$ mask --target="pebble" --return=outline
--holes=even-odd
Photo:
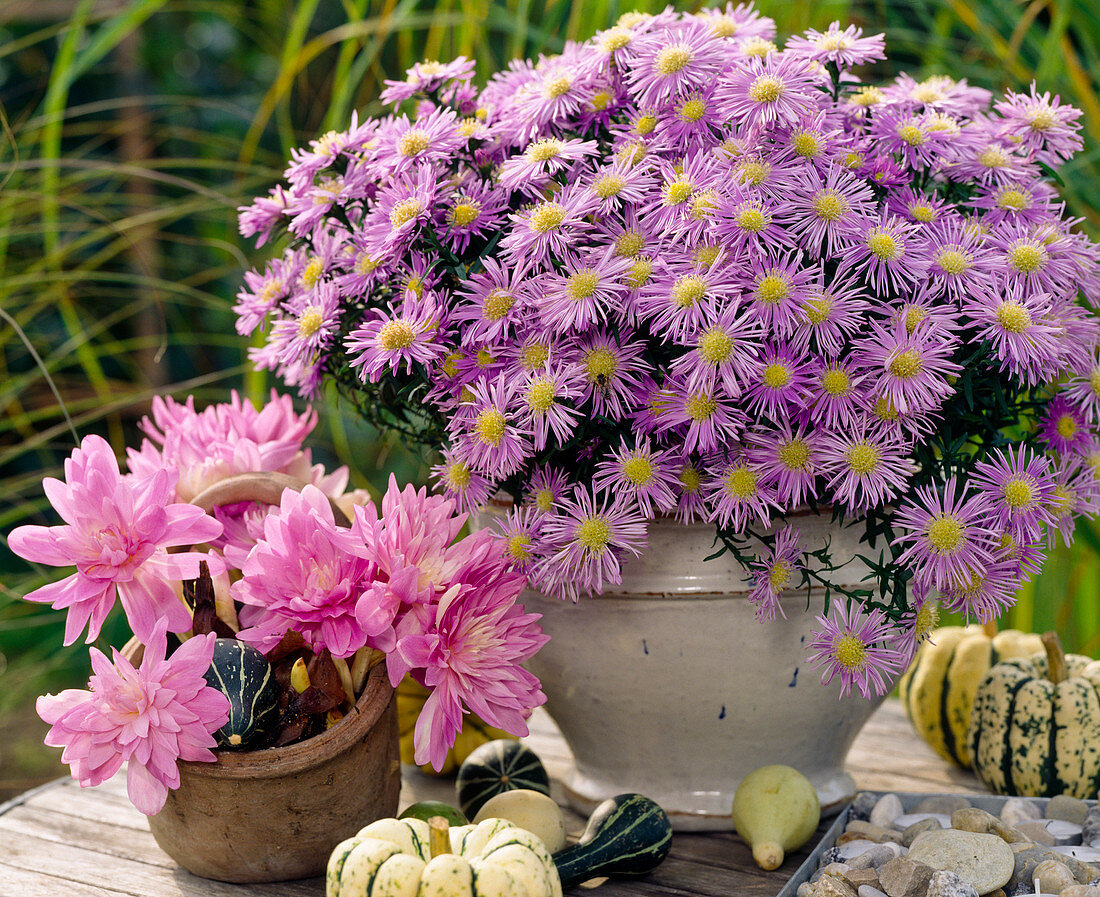
[[[1066,865],[1054,859],[1048,859],[1038,864],[1032,872],[1031,880],[1035,890],[1054,894],[1058,894],[1062,889],[1077,884],[1076,878]]]
[[[941,827],[946,828],[950,826],[951,815],[946,813],[936,813],[926,812],[918,813],[915,812],[911,813],[906,813],[894,820],[893,827],[904,830],[903,829],[919,821],[927,819],[935,819],[940,823]]]
[[[796,891],[796,897],[813,897],[815,890],[814,885],[809,882],[803,882],[798,887]]]
[[[944,827],[939,821],[937,817],[930,816],[913,823],[903,830],[900,839],[900,843],[906,847],[910,846],[917,836],[925,831],[942,830]]]
[[[1085,822],[1089,808],[1084,800],[1067,795],[1057,795],[1049,800],[1046,806],[1045,814],[1047,818],[1063,820],[1081,825]]]
[[[953,871],[960,877],[971,884],[979,894],[987,894],[1007,884],[1012,876],[1014,868],[1013,852],[998,835],[963,831],[942,830],[922,833],[912,844],[908,859],[923,863],[936,869]]]
[[[880,885],[889,897],[925,897],[929,882],[935,869],[923,863],[906,856],[893,858],[878,870]]]
[[[865,853],[871,848],[876,846],[875,842],[862,838],[847,842],[834,848],[836,854],[828,853],[829,861],[847,861],[855,858]],[[826,858],[823,854],[822,863],[826,862]]]
[[[852,858],[850,865],[854,868],[870,868],[877,869],[897,856],[903,855],[901,846],[892,842],[881,844],[877,844],[860,856]]]
[[[858,897],[887,897],[886,894],[877,888],[867,885],[863,885],[857,890]]]
[[[859,888],[866,885],[877,887],[880,883],[879,875],[876,870],[869,868],[850,868],[842,876],[849,884],[858,891]]]
[[[1100,839],[1100,805],[1089,808],[1084,821],[1082,835],[1083,842],[1087,844],[1097,839]]]
[[[1002,820],[985,811],[975,807],[968,807],[957,811],[951,815],[951,827],[958,830],[976,833],[989,833],[997,836],[1007,843],[1017,843],[1029,840],[1026,836],[1011,826],[1006,825]]]
[[[1038,819],[1039,820],[1029,819],[1016,823],[1015,828],[1033,842],[1047,846],[1054,846],[1056,842],[1055,836],[1047,829],[1052,820]]]
[[[1047,829],[1053,837],[1056,845],[1074,845],[1082,843],[1082,834],[1083,828],[1081,824],[1055,818],[1048,821]]]
[[[1016,826],[1022,821],[1031,820],[1039,820],[1043,818],[1043,811],[1035,801],[1018,797],[1013,797],[1006,800],[1001,810],[1000,817],[1007,825]]]
[[[814,897],[856,897],[856,891],[841,878],[831,875],[825,875],[814,884]]]
[[[900,799],[896,793],[886,793],[873,807],[868,819],[869,823],[884,829],[892,828],[896,819],[904,814],[904,809]]]
[[[973,805],[968,799],[958,795],[933,795],[923,799],[915,806],[911,812],[918,813],[940,813],[949,815],[957,810]]]
[[[1100,897],[1100,888],[1091,885],[1081,884],[1075,884],[1063,889],[1059,894],[1059,897]]]
[[[854,797],[849,809],[849,820],[852,821],[856,820],[867,821],[872,810],[879,800],[880,796],[872,792],[865,792],[858,792]]]
[[[951,871],[945,870],[939,870],[932,874],[925,897],[978,897],[978,893],[972,885]]]
[[[1077,845],[1054,846],[1052,850],[1059,854],[1065,855],[1087,863],[1100,863],[1100,848]]]
[[[868,839],[879,843],[890,840],[896,840],[900,837],[900,833],[884,827],[861,821],[849,822],[845,834],[852,833],[862,835]]]

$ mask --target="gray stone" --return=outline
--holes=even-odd
[[[901,833],[867,822],[857,820],[848,822],[844,835],[855,834],[877,843],[885,841],[897,841]]]
[[[814,897],[857,897],[856,892],[844,879],[833,875],[823,875],[814,885]]]
[[[870,814],[868,821],[872,824],[884,829],[891,828],[895,820],[905,812],[898,794],[888,792],[875,805]]]
[[[850,863],[853,859],[857,858],[867,851],[875,846],[875,842],[865,839],[860,839],[847,842],[834,848],[835,856],[831,856],[831,861]],[[825,862],[824,855],[821,862]]]
[[[1000,817],[1005,824],[1016,827],[1021,821],[1043,819],[1043,812],[1040,806],[1034,801],[1026,798],[1012,797],[1005,801],[1000,813]]]
[[[851,868],[841,876],[857,891],[861,886],[868,885],[874,887],[878,887],[880,883],[876,870],[868,868],[855,869]]]
[[[855,820],[867,821],[873,808],[879,799],[879,795],[871,792],[862,791],[856,794],[853,799],[848,811],[848,821]]]
[[[926,893],[927,897],[978,897],[977,892],[972,885],[954,873],[946,870],[940,870],[933,873]]]
[[[1094,864],[1100,863],[1100,848],[1091,846],[1077,845],[1058,845],[1051,849],[1057,853],[1074,858],[1087,863]]]
[[[910,825],[902,831],[900,843],[907,847],[911,845],[913,840],[921,833],[927,831],[941,830],[943,827],[936,816],[928,816]]]
[[[870,868],[877,869],[897,856],[901,855],[900,846],[891,842],[873,845],[873,847],[850,861],[851,868]]]
[[[1059,897],[1100,897],[1100,888],[1092,885],[1082,884],[1077,883],[1066,888],[1059,892]]]
[[[1096,877],[1096,868],[1061,851],[1065,849],[1052,848],[1033,844],[1011,845],[1014,856],[1014,870],[1010,888],[1014,888],[1017,883],[1030,885],[1032,875],[1036,866],[1045,860],[1054,859],[1061,861],[1069,868],[1078,882],[1084,884]]]
[[[884,892],[875,887],[864,885],[857,890],[858,897],[887,897]]]
[[[985,811],[975,807],[969,807],[955,811],[951,817],[952,828],[962,831],[994,834],[1007,843],[1017,843],[1030,840],[1017,829],[1007,825],[1000,819]]]
[[[972,805],[968,799],[958,795],[932,795],[921,800],[910,812],[917,813],[940,813],[949,815],[955,811]]]
[[[947,830],[922,833],[916,838],[909,851],[908,858],[936,869],[951,871],[972,885],[979,894],[987,894],[1007,884],[1012,876],[1014,867],[1013,852],[1001,838],[994,834]]]
[[[809,882],[804,882],[799,885],[796,891],[796,897],[813,897],[815,890],[814,885]]]
[[[1029,819],[1016,823],[1015,828],[1029,839],[1035,843],[1047,846],[1053,846],[1055,843],[1055,837],[1048,829],[1051,820],[1040,819],[1040,820]]]
[[[894,820],[893,827],[902,830],[915,822],[925,819],[935,819],[940,822],[941,826],[945,828],[950,827],[950,814],[932,813],[906,813]]]
[[[1063,794],[1051,798],[1046,805],[1045,816],[1050,819],[1059,819],[1083,825],[1089,809],[1086,801]]]
[[[1089,807],[1083,826],[1082,837],[1083,843],[1088,844],[1097,839],[1100,839],[1100,805]]]
[[[1082,825],[1062,819],[1052,819],[1047,821],[1047,829],[1053,838],[1055,845],[1061,846],[1082,844]]]
[[[890,897],[924,897],[934,869],[923,863],[906,856],[893,858],[877,870],[881,888]]]
[[[1075,876],[1065,864],[1054,859],[1048,859],[1038,864],[1032,872],[1031,881],[1037,892],[1057,894],[1066,888],[1077,883]]]

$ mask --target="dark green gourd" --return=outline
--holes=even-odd
[[[564,890],[596,877],[635,878],[651,873],[668,854],[672,841],[672,827],[665,812],[653,801],[639,794],[625,793],[606,800],[595,809],[578,843],[555,853],[553,857]]]
[[[472,752],[461,765],[456,778],[457,799],[461,810],[469,819],[473,819],[484,804],[491,798],[503,792],[516,789],[528,789],[550,795],[549,777],[540,759],[531,749],[514,740],[499,739],[485,743]]]
[[[208,684],[226,695],[230,702],[230,715],[225,725],[214,734],[219,748],[242,750],[255,746],[271,733],[278,722],[278,708],[279,688],[271,665],[261,652],[252,646],[234,639],[220,638],[215,641],[213,658],[205,677]]]

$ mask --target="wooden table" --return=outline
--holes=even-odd
[[[0,897],[91,897],[95,895],[138,895],[146,897],[316,897],[325,893],[322,878],[268,885],[230,885],[197,878],[179,868],[154,842],[145,819],[126,799],[124,778],[120,775],[96,789],[82,789],[69,779],[55,781],[0,807]],[[773,897],[801,863],[817,839],[788,858],[781,869],[767,874],[755,866],[747,846],[733,833],[705,834],[676,834],[670,855],[652,876],[633,882],[607,882],[598,888],[599,897]],[[847,766],[861,789],[969,793],[983,790],[974,775],[955,769],[935,755],[913,732],[898,701],[889,699],[875,714],[856,741]],[[552,776],[559,775],[571,758],[550,718],[540,712],[533,716],[529,744],[540,755]],[[429,778],[412,769],[406,773],[401,796],[402,806],[424,798],[453,801],[453,781]],[[574,837],[584,827],[582,818],[569,812],[567,828]],[[560,789],[555,781],[554,796],[560,798]]]

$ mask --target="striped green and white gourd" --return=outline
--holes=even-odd
[[[561,897],[562,889],[554,863],[542,842],[535,836],[502,819],[488,819],[476,825],[449,827],[440,819],[436,834],[442,831],[443,847],[433,844],[431,824],[419,819],[382,819],[367,826],[355,836],[340,843],[331,854],[326,873],[326,897]]]
[[[1049,797],[1064,793],[1083,798],[1094,796],[1100,784],[1100,663],[1079,655],[1065,655],[1053,632],[1043,636],[1046,653],[1007,660],[991,668],[979,685],[972,713],[968,742],[976,775],[995,793],[1024,796]]]
[[[232,638],[220,638],[215,641],[213,657],[205,677],[208,685],[224,693],[230,700],[229,720],[214,734],[219,748],[242,750],[256,746],[272,733],[278,722],[278,703],[280,690],[273,669],[265,656],[255,647]]]
[[[534,751],[517,741],[508,739],[498,739],[483,744],[471,753],[461,765],[456,778],[456,790],[459,807],[467,817],[472,819],[489,799],[505,791],[516,789],[528,789],[550,795],[549,777],[541,761]]]
[[[667,856],[672,842],[672,826],[663,809],[653,801],[639,794],[627,793],[610,798],[598,806],[589,819],[584,832],[576,844],[553,855],[564,890],[596,877],[635,878],[651,873]]]

